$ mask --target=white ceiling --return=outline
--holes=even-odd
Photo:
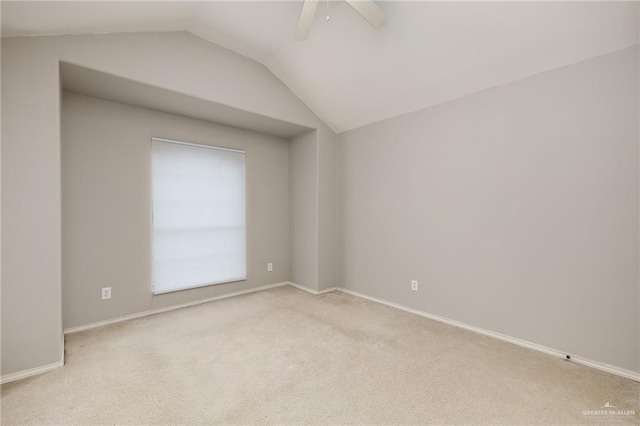
[[[331,1],[328,6],[330,21],[326,21],[327,3],[321,4],[309,40],[293,41],[292,37],[301,7],[300,1],[131,2],[2,2],[2,36],[185,30],[263,63],[331,127],[340,132],[460,97],[464,95],[634,45],[640,40],[639,2],[377,2],[388,12],[388,20],[381,28],[373,28],[343,1]]]

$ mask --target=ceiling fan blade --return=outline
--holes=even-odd
[[[303,40],[308,38],[314,18],[318,4],[318,0],[304,0],[303,7],[301,13],[294,35],[294,40]]]
[[[359,13],[372,25],[376,27],[380,25],[385,22],[387,16],[386,12],[379,7],[373,0],[344,0]]]

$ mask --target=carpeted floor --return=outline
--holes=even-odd
[[[637,424],[640,419],[640,384],[632,381],[471,333],[338,292],[314,296],[290,287],[280,287],[66,336],[66,367],[50,373],[1,386],[2,425],[21,424],[344,424],[571,424],[594,423]],[[584,415],[585,410],[599,410],[607,401],[621,410],[635,410],[636,416],[612,416]]]

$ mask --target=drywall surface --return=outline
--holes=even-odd
[[[341,279],[346,288],[441,316],[522,339],[629,370],[640,371],[638,284],[638,93],[639,65],[637,46],[494,88],[451,102],[339,134],[342,169],[343,209]],[[419,280],[419,292],[410,291],[411,279]]]
[[[210,101],[127,79],[72,64],[60,62],[60,77],[62,90],[84,95],[168,113],[181,115],[197,119],[281,137],[290,138],[311,131],[311,128],[249,112]]]
[[[31,44],[8,43],[2,38],[2,168],[2,259],[1,370],[3,375],[61,362],[63,352],[62,343],[60,271],[60,207],[60,128],[57,114],[59,102],[58,67],[54,54]]]
[[[316,291],[337,286],[337,272],[338,254],[336,250],[338,239],[338,220],[336,167],[337,155],[337,137],[327,128],[321,141],[319,131],[312,131],[291,139],[290,152],[290,224],[291,280],[295,283]],[[325,126],[320,126],[320,131]]]
[[[184,32],[170,33],[129,33],[101,35],[64,36],[48,38],[55,49],[59,51],[60,60],[173,91],[289,122],[316,127],[321,121],[279,80],[263,65],[229,50]],[[39,36],[38,40],[47,39]]]
[[[289,190],[290,244],[290,279],[295,283],[316,291],[318,290],[318,209],[318,188],[317,184],[318,168],[318,151],[317,130],[291,139],[289,154],[290,186]]]
[[[2,376],[60,362],[62,353],[61,277],[60,254],[61,249],[60,136],[59,62],[63,61],[246,111],[317,129],[316,145],[336,137],[296,96],[265,67],[247,58],[186,33],[139,33],[46,37],[2,38],[2,136],[3,144],[2,167],[2,227],[4,231],[2,237]],[[317,269],[319,248],[315,247],[316,258],[311,261]],[[308,192],[317,191],[317,180]]]
[[[185,303],[282,281],[289,280],[288,195],[288,140],[136,107],[63,92],[62,105],[62,208],[63,215],[62,250],[63,327],[68,328],[171,305]],[[247,281],[203,287],[152,297],[151,280],[151,137],[159,137],[196,143],[246,150],[247,220]],[[112,298],[103,302],[100,297],[101,287],[112,287]],[[274,263],[274,271],[267,272],[267,262]]]
[[[338,286],[337,277],[338,250],[336,250],[338,243],[338,217],[337,192],[337,137],[331,137],[330,133],[326,133],[327,137],[321,142],[318,142],[318,237],[318,290],[334,287]]]

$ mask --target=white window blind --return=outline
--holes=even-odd
[[[152,138],[152,184],[153,232],[152,252],[153,262],[153,293],[158,294],[208,285],[242,280],[246,279],[245,174],[245,152]]]

